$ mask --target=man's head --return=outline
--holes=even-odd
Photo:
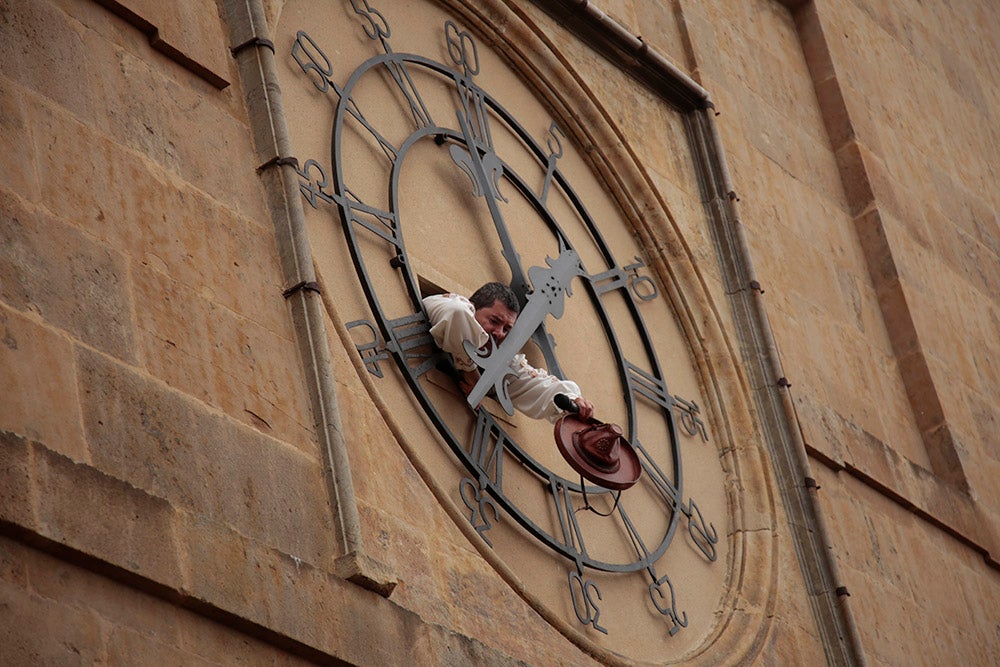
[[[515,294],[509,287],[497,282],[490,282],[479,288],[469,299],[475,307],[475,319],[498,343],[502,342],[513,326],[515,322],[520,309],[519,303]]]

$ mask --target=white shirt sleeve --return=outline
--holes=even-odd
[[[431,325],[430,332],[439,348],[452,355],[454,366],[461,371],[471,371],[477,368],[464,350],[464,341],[472,341],[477,347],[481,347],[489,341],[489,335],[475,319],[475,308],[467,298],[455,294],[431,295],[422,300]]]
[[[533,367],[527,362],[525,355],[519,354],[512,359],[510,366],[515,376],[508,386],[508,391],[515,408],[531,418],[538,419],[544,418],[553,423],[565,413],[554,404],[554,395],[562,393],[574,399],[581,397],[580,389],[574,381],[562,380],[550,374],[546,370]]]
[[[472,341],[480,348],[489,341],[489,336],[475,319],[475,307],[466,297],[453,294],[426,296],[423,303],[431,325],[430,331],[438,347],[452,356],[454,366],[461,371],[475,371],[476,367],[465,351],[463,342]],[[581,396],[578,384],[568,380],[560,380],[543,369],[534,368],[527,361],[525,355],[519,353],[511,360],[510,369],[513,377],[507,389],[515,408],[529,417],[536,419],[544,418],[553,422],[564,413],[552,402],[556,394],[563,393],[574,399]]]

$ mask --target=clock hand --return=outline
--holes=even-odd
[[[475,194],[484,196],[502,247],[502,255],[508,263],[511,273],[511,289],[522,299],[530,290],[519,254],[514,246],[497,200],[501,197],[495,185],[502,175],[503,167],[493,150],[485,114],[481,111],[479,124],[486,139],[485,159],[480,154],[470,121],[473,113],[468,108],[457,111],[458,120],[468,151],[467,157],[457,145],[450,148],[452,159],[472,178]],[[546,331],[543,324],[531,334],[542,353],[550,372],[559,377],[564,377],[554,352],[555,343]],[[485,161],[489,161],[489,167],[492,178],[488,175]],[[560,251],[563,245],[560,241]]]
[[[483,157],[479,154],[478,144],[470,125],[470,112],[457,111],[458,121],[467,146],[470,165],[464,164],[464,156],[456,152],[457,146],[452,146],[451,152],[453,160],[467,171],[472,178],[478,194],[482,194],[486,200],[491,216],[502,246],[502,254],[511,269],[511,287],[519,296],[529,291],[520,257],[513,244],[497,200],[500,196],[495,184],[502,175],[502,167],[488,140],[487,142],[486,159],[490,161],[490,170],[493,174],[493,179],[487,175]],[[488,128],[483,134],[489,135]]]
[[[557,259],[546,258],[549,268],[533,267],[529,270],[529,276],[536,289],[528,295],[526,303],[512,328],[500,346],[484,352],[476,348],[472,342],[466,341],[464,346],[471,359],[481,370],[481,376],[466,400],[474,409],[491,389],[495,390],[497,399],[508,414],[514,414],[513,406],[507,390],[510,362],[550,314],[557,319],[563,315],[566,294],[571,294],[570,283],[573,277],[584,273],[578,254],[573,249],[564,249]]]

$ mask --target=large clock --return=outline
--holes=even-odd
[[[717,619],[712,611],[725,594],[727,509],[725,489],[691,355],[660,282],[620,203],[593,170],[543,93],[528,87],[461,22],[428,8],[419,21],[368,0],[354,0],[315,16],[322,2],[285,6],[280,47],[287,67],[298,74],[299,97],[316,106],[301,141],[330,151],[298,153],[301,192],[319,225],[340,230],[340,256],[316,259],[324,278],[344,299],[336,298],[357,353],[388,418],[408,420],[408,451],[449,499],[483,551],[493,553],[537,605],[572,638],[628,658],[652,660],[689,651],[711,632]],[[642,464],[639,482],[624,491],[608,489],[582,478],[562,457],[553,440],[552,425],[514,412],[503,379],[511,356],[519,351],[553,375],[574,380],[596,405],[599,419],[619,424]],[[434,347],[421,297],[443,291],[465,293],[492,279],[509,284],[522,302],[521,315],[505,342],[473,356],[482,368],[482,379],[468,398],[457,390],[447,355]],[[399,31],[417,32],[402,50]]]

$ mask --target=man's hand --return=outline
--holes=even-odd
[[[582,397],[580,397],[573,400],[577,407],[579,416],[584,419],[589,419],[593,417],[595,407],[593,403],[587,399]]]
[[[580,397],[574,399],[566,394],[556,394],[553,399],[556,407],[565,412],[576,414],[585,419],[589,419],[593,416],[595,408],[594,404],[586,398]]]
[[[472,391],[481,376],[478,370],[472,370],[470,371],[461,371],[458,383],[460,389],[467,397]]]

